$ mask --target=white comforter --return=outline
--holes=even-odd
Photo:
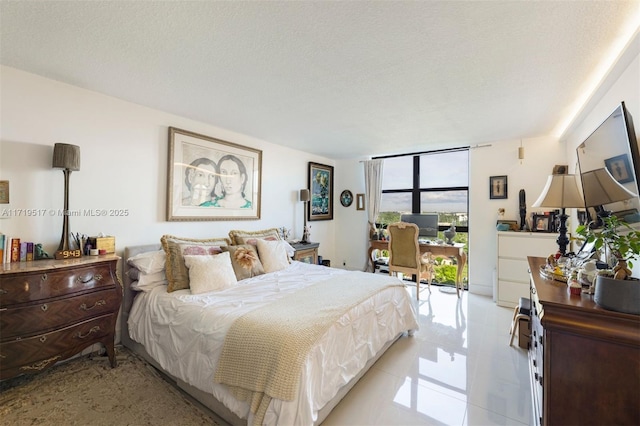
[[[239,417],[251,420],[248,403],[236,400],[224,386],[214,382],[214,373],[227,330],[235,319],[246,313],[299,288],[327,279],[331,275],[351,273],[364,274],[297,262],[293,262],[286,270],[262,275],[239,282],[237,286],[226,290],[193,296],[188,289],[167,294],[164,286],[137,295],[129,317],[129,332],[132,339],[142,344],[166,371],[204,392],[211,393]],[[402,287],[393,287],[358,305],[345,314],[313,347],[304,365],[300,383],[299,397],[293,401],[273,400],[265,417],[265,425],[310,425],[317,419],[317,412],[350,380],[362,369],[366,362],[400,332],[418,329],[414,307],[407,291]],[[388,276],[368,273],[371,279],[396,279]]]

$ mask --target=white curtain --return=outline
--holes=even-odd
[[[383,165],[383,159],[377,159],[375,160],[369,160],[364,162],[365,183],[365,196],[367,209],[369,228],[369,232],[367,236],[367,244],[372,233],[375,229],[375,225],[380,209],[382,189]],[[367,259],[365,270],[370,270],[371,267],[369,259]]]

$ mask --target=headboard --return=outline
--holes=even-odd
[[[123,269],[122,277],[123,283],[123,300],[121,310],[121,339],[124,346],[129,347],[133,344],[128,331],[128,320],[133,301],[137,292],[131,289],[131,285],[132,281],[128,273],[131,268],[126,260],[138,254],[151,251],[161,250],[162,248],[161,243],[153,244],[125,247],[122,261]]]

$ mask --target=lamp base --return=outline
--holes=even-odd
[[[570,241],[567,235],[567,231],[566,222],[568,218],[565,212],[565,208],[562,208],[562,212],[559,216],[559,235],[556,241],[557,245],[558,243],[559,251],[562,256],[566,255],[567,250],[566,249]]]

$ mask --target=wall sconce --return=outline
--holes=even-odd
[[[310,194],[309,189],[301,189],[299,193],[300,201],[304,202],[304,218],[303,235],[301,243],[305,244],[309,243],[309,230],[307,226],[307,206],[310,199]]]
[[[521,144],[519,148],[518,149],[518,159],[520,160],[520,164],[522,164],[522,160],[524,159],[525,155],[524,148],[522,144],[522,140],[521,139]]]
[[[564,256],[566,253],[566,248],[569,242],[567,235],[566,221],[568,217],[564,209],[573,207],[580,208],[584,207],[584,201],[579,191],[575,175],[565,174],[562,175],[556,174],[548,177],[546,184],[540,196],[531,207],[538,207],[561,208],[561,213],[559,216],[559,235],[556,241],[559,247],[559,252]]]
[[[69,180],[71,172],[80,170],[80,147],[75,145],[60,143],[56,143],[54,146],[52,165],[53,168],[59,168],[63,169],[65,185],[64,192],[64,201],[63,226],[61,240],[57,251],[69,251]]]

